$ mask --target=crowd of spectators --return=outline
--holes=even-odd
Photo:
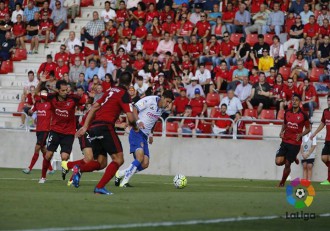
[[[91,11],[92,19],[81,29],[80,34],[70,30],[69,37],[54,56],[47,55],[46,60],[35,74],[38,79],[42,74],[49,79],[48,87],[51,92],[57,79],[65,79],[73,90],[86,95],[86,102],[91,103],[110,87],[117,84],[117,76],[126,71],[131,72],[135,77],[129,92],[134,100],[150,95],[162,94],[164,90],[171,89],[177,96],[168,114],[175,116],[209,117],[206,101],[208,94],[227,93],[218,105],[219,109],[213,116],[217,118],[230,118],[234,120],[241,117],[244,109],[257,109],[259,117],[263,109],[275,108],[277,111],[285,109],[289,106],[293,94],[299,94],[302,98],[302,105],[309,113],[310,118],[317,106],[316,91],[310,80],[311,68],[324,68],[318,81],[326,81],[330,79],[330,47],[329,43],[330,25],[329,1],[325,0],[286,0],[282,1],[246,0],[210,0],[206,1],[192,0],[167,0],[115,1],[105,1],[103,11]],[[68,17],[72,26],[80,11],[80,1],[74,0],[29,1],[15,0],[4,1],[0,0],[0,55],[2,60],[9,59],[14,49],[26,49],[26,40],[31,44],[28,53],[32,56],[38,52],[39,42],[43,43],[45,48],[68,26]],[[213,121],[213,131],[217,133],[230,132],[229,124]],[[180,130],[199,130],[194,120],[187,120],[180,123]],[[291,71],[286,77],[279,70],[287,65]],[[266,35],[271,35],[272,40],[265,42]],[[251,43],[251,35],[255,35],[255,42]],[[93,43],[93,50],[85,44]],[[235,36],[240,37],[236,42]]]

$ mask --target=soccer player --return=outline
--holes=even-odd
[[[291,165],[293,162],[299,163],[297,156],[300,150],[300,146],[302,142],[302,137],[310,132],[310,123],[307,115],[303,112],[299,106],[301,102],[301,99],[299,95],[295,94],[292,99],[292,109],[286,111],[284,115],[284,122],[280,134],[281,139],[282,137],[282,142],[278,151],[277,152],[275,161],[276,165],[280,166],[285,165],[283,173],[282,179],[279,184],[279,187],[284,187],[286,180],[289,175],[291,171]],[[305,130],[303,132],[304,126]]]
[[[108,154],[112,157],[112,162],[107,167],[104,174],[99,182],[94,189],[94,193],[110,195],[113,194],[104,187],[113,177],[119,168],[124,162],[122,145],[115,131],[115,123],[119,117],[122,110],[126,113],[128,121],[134,130],[138,131],[138,127],[136,125],[136,120],[132,112],[133,110],[130,97],[127,90],[131,83],[132,79],[131,73],[127,72],[123,72],[119,78],[119,86],[109,88],[99,100],[94,104],[90,110],[83,126],[77,131],[76,136],[80,137],[84,135],[88,129],[92,142],[93,151],[94,155],[101,155],[105,156]]]
[[[46,142],[49,132],[50,128],[51,116],[51,107],[50,103],[45,101],[44,99],[40,99],[35,103],[29,111],[29,115],[31,115],[35,112],[37,112],[37,117],[36,132],[37,142],[35,146],[34,154],[31,160],[30,166],[22,171],[24,172],[22,173],[29,174],[33,168],[39,157],[39,154],[40,150],[43,154],[44,157],[45,155],[47,150],[46,149]],[[51,165],[48,166],[49,174],[53,174],[55,172],[54,171]],[[42,95],[43,94],[47,94],[48,90],[45,88],[41,90]]]
[[[131,164],[129,167],[123,170],[117,171],[115,181],[115,186],[126,187],[131,187],[128,182],[133,175],[136,171],[141,171],[145,169],[149,166],[149,159],[148,136],[149,138],[149,144],[153,144],[153,138],[152,134],[153,128],[158,120],[161,116],[165,110],[171,103],[174,99],[173,91],[166,90],[161,97],[157,96],[149,96],[145,97],[137,102],[134,106],[133,112],[136,118],[138,118],[137,124],[139,128],[139,132],[131,128],[129,136],[130,149],[130,153],[133,154],[135,160]],[[120,182],[123,177],[122,183]]]
[[[330,185],[330,95],[328,95],[327,98],[328,108],[324,109],[323,114],[321,120],[321,122],[319,126],[316,130],[311,136],[310,139],[313,139],[326,125],[326,134],[324,147],[322,151],[322,155],[321,158],[327,167],[328,175],[327,180],[324,181],[319,184],[324,185]]]
[[[68,94],[67,89],[68,88],[66,80],[59,80],[56,84],[56,93],[41,93],[41,98],[51,103],[52,109],[52,113],[51,128],[48,139],[47,147],[47,151],[43,163],[41,180],[40,178],[39,183],[45,183],[46,179],[46,172],[50,164],[50,161],[54,153],[57,149],[60,144],[61,148],[61,157],[63,161],[69,159],[70,154],[72,150],[72,146],[74,141],[74,135],[76,131],[76,125],[75,110],[78,105],[81,98],[79,96],[72,94]],[[38,93],[42,83],[47,81],[46,80],[45,76],[41,76],[37,89]],[[65,181],[65,175],[69,172],[62,168],[62,177]]]

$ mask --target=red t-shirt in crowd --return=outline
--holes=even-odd
[[[314,96],[316,97],[317,95],[315,87],[313,85],[309,85],[305,91],[305,101],[307,101],[311,100]]]
[[[57,54],[56,52],[54,59],[56,63],[58,60],[59,59],[61,59],[65,62],[63,63],[68,63],[70,58],[70,55],[67,53],[66,52],[62,53],[58,52]]]
[[[286,99],[286,101],[288,101],[292,100],[292,96],[295,94],[299,94],[299,90],[298,89],[294,84],[290,89],[286,84],[283,88],[282,94],[282,98]]]
[[[175,104],[176,109],[176,113],[179,114],[184,113],[185,109],[185,106],[188,105],[189,101],[190,100],[186,97],[182,98],[184,97],[178,96],[180,97],[176,97],[173,103],[174,106]]]
[[[196,44],[191,43],[187,45],[187,50],[190,55],[192,55],[193,58],[198,58],[203,52],[203,44],[201,43],[194,43]]]
[[[211,27],[209,22],[207,21],[205,22],[199,21],[196,23],[197,33],[197,34],[199,37],[203,37],[206,33],[208,31],[210,32],[211,31]]]
[[[174,35],[176,32],[177,28],[177,24],[173,23],[168,23],[166,22],[162,24],[162,29],[165,33],[166,32],[170,33],[170,35]]]
[[[181,30],[179,34],[181,36],[186,36],[190,33],[189,32],[193,30],[194,26],[190,21],[186,21],[183,25]],[[180,20],[177,24],[177,29],[178,31],[181,27],[181,23]]]
[[[69,73],[69,69],[67,65],[63,65],[62,67],[58,66],[56,67],[55,72],[55,76],[57,80],[58,80],[62,79],[65,73]]]
[[[12,31],[14,35],[15,36],[24,35],[26,34],[25,23],[21,22],[22,23],[14,23],[13,26]]]
[[[319,27],[317,23],[314,23],[313,25],[309,23],[305,24],[305,25],[303,30],[304,31],[302,32],[307,34],[307,36],[312,37],[314,37],[318,32],[319,34]]]
[[[134,33],[134,35],[138,38],[145,38],[147,36],[148,32],[145,26],[140,26],[138,27],[137,27]]]
[[[143,44],[143,49],[147,55],[152,55],[155,51],[156,53],[156,50],[158,46],[158,42],[155,40],[146,40]]]
[[[220,45],[220,50],[222,51],[222,55],[225,56],[226,56],[230,55],[232,50],[235,49],[235,45],[230,41],[228,43],[224,42],[223,41]]]
[[[46,63],[42,63],[39,68],[37,73],[40,74],[44,72],[47,72],[48,74],[51,72],[49,71],[54,71],[54,73],[57,66],[57,64],[53,62],[49,63],[45,62]],[[48,75],[46,77],[48,80],[49,76],[50,75]]]
[[[48,21],[43,21],[45,20],[40,21],[39,25],[39,29],[42,30],[41,34],[44,35],[46,35],[46,31],[42,29],[47,29],[54,26],[53,21],[50,19],[46,20]]]
[[[119,9],[117,10],[116,11],[116,20],[120,23],[124,22],[127,17],[128,19],[128,14],[127,9]]]
[[[198,98],[200,99],[194,98],[189,101],[189,104],[192,108],[192,116],[194,117],[200,115],[202,113],[204,105],[206,102],[205,98],[201,96]]]
[[[231,126],[231,121],[229,120],[215,120],[215,125],[220,128],[224,128],[223,129],[227,127],[227,126]],[[229,115],[225,114],[226,115],[221,115],[223,114],[219,111],[216,111],[213,117],[213,118],[217,118],[230,119]]]

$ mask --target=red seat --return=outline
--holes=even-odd
[[[277,114],[277,119],[280,120],[284,120],[284,118],[285,110],[279,110]]]
[[[167,122],[166,124],[166,136],[169,137],[177,137],[178,129],[179,127],[177,122]],[[176,133],[174,134],[167,134],[168,133]]]
[[[246,42],[251,46],[252,46],[258,42],[258,34],[247,34],[246,37]]]
[[[263,127],[260,125],[258,125],[252,124],[249,128],[247,135],[249,135],[249,136],[245,138],[248,139],[261,140],[263,135]]]
[[[287,81],[290,76],[291,70],[289,67],[286,67],[284,66],[280,68],[279,71],[279,72],[282,76],[284,81]]]
[[[290,57],[289,62],[287,65],[289,67],[291,67],[293,63],[296,59],[297,58],[296,54],[292,54]]]
[[[208,62],[209,63],[205,63],[205,68],[209,70],[210,71],[214,70],[213,69],[213,64]]]
[[[93,0],[81,0],[80,6],[82,7],[93,6],[94,4]]]
[[[212,127],[211,123],[199,123],[198,128],[201,130],[202,134],[211,134],[208,136],[199,136],[197,133],[197,137],[200,138],[210,138],[211,136],[212,133],[213,135]]]
[[[154,128],[153,132],[154,136],[161,136],[162,134],[163,129],[163,125],[161,121],[157,121]]]
[[[252,3],[251,8],[251,13],[254,14],[258,13],[260,10],[260,3]]]
[[[244,35],[243,34],[233,33],[232,33],[230,37],[231,42],[233,42],[235,46],[239,45],[240,38]]]
[[[243,116],[248,117],[256,118],[258,117],[257,110],[255,109],[245,109],[244,112]]]
[[[318,82],[319,80],[319,76],[322,74],[324,74],[324,70],[323,68],[319,68],[315,67],[313,68],[312,69],[310,75],[310,81],[313,82]]]
[[[12,58],[11,60],[13,61],[17,61],[26,60],[27,58],[27,53],[26,49],[16,49],[14,55],[13,53]]]
[[[274,44],[273,43],[273,40],[274,34],[265,34],[264,37],[264,41],[270,45]]]
[[[0,74],[5,74],[13,72],[13,61],[9,60],[5,61],[2,61],[0,70]]]
[[[210,107],[219,106],[220,102],[220,95],[217,93],[208,93],[206,97],[206,102],[208,107]]]
[[[276,119],[275,112],[274,110],[263,109],[261,112],[260,117],[260,119],[267,120],[274,120]],[[260,122],[263,123],[272,123],[270,122]]]

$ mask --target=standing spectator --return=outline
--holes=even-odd
[[[280,40],[278,36],[276,34],[273,38],[273,43],[270,48],[270,56],[273,57],[274,61],[274,66],[276,70],[279,70],[279,68],[285,65],[286,61],[285,59],[284,48],[283,44],[280,43]]]
[[[97,76],[99,69],[96,65],[96,62],[93,58],[89,63],[89,67],[86,69],[85,74],[85,79],[88,83],[95,75]]]
[[[200,63],[199,66],[200,67],[196,70],[195,77],[198,78],[199,83],[202,87],[205,94],[206,96],[210,91],[210,87],[213,83],[211,78],[211,74],[209,70],[205,68],[205,64],[204,63]]]
[[[30,2],[29,0],[27,7],[24,8],[24,16],[23,18],[26,23],[28,23],[32,20],[35,19],[35,13],[39,12],[39,8],[34,5],[34,1],[32,0]]]
[[[12,22],[15,23],[17,22],[17,15],[21,15],[22,21],[23,19],[23,17],[24,13],[22,9],[20,4],[18,3],[16,3],[15,6],[15,11],[12,12],[11,19]]]
[[[39,68],[37,74],[38,79],[40,79],[41,76],[45,76],[47,80],[48,78],[49,80],[49,74],[52,70],[54,73],[57,65],[53,62],[53,58],[52,55],[47,55],[46,58],[46,62],[42,63]]]
[[[85,27],[82,28],[81,32],[81,36],[82,46],[84,47],[85,38],[90,41],[94,41],[94,50],[98,50],[99,46],[99,43],[101,39],[102,33],[104,32],[105,28],[104,23],[103,21],[99,19],[99,16],[97,11],[94,11],[93,14],[93,20],[88,22]]]
[[[101,19],[106,23],[110,21],[108,20],[115,20],[116,16],[117,16],[115,10],[111,9],[110,7],[110,3],[109,1],[105,1],[104,6],[105,4],[105,9],[101,11],[101,15],[100,13]]]
[[[167,31],[164,35],[164,40],[161,40],[158,45],[156,51],[159,55],[158,59],[159,59],[160,62],[162,62],[164,58],[165,54],[165,53],[169,51],[169,52],[173,53],[174,49],[174,45],[175,45],[174,41],[172,41],[169,33]]]
[[[266,80],[266,76],[264,72],[260,72],[259,75],[259,82],[253,85],[253,86],[250,97],[247,100],[247,105],[249,109],[253,109],[254,105],[255,106],[259,107],[257,108],[258,118],[260,117],[260,112],[261,114],[262,109],[269,109],[271,102],[271,88],[269,84],[264,80]]]
[[[265,34],[268,32],[275,31],[275,34],[279,36],[281,32],[282,27],[284,24],[284,14],[281,10],[280,12],[280,4],[277,2],[275,2],[274,5],[274,11],[270,13],[266,25],[263,26],[262,29],[263,34]]]
[[[250,97],[252,90],[252,86],[249,82],[249,78],[248,76],[244,76],[243,79],[242,84],[239,84],[236,88],[234,93],[241,102],[242,106],[245,108],[247,107],[246,100]]]
[[[54,33],[51,31],[53,31],[53,27],[54,25],[53,20],[52,20],[48,18],[48,14],[49,13],[45,12],[41,15],[42,17],[42,18],[39,23],[39,34],[38,38],[40,42],[40,40],[45,40],[44,48],[49,48],[48,45],[49,41],[53,40],[55,37]]]
[[[326,35],[324,38],[324,43],[320,44],[318,48],[317,54],[317,58],[312,60],[312,67],[321,67],[325,66],[325,64],[329,61],[330,57],[330,50],[329,39],[329,35]]]
[[[75,52],[74,50],[76,45],[80,46],[82,45],[81,42],[76,36],[74,31],[70,31],[69,33],[69,37],[66,41],[65,44],[70,54],[74,54]]]
[[[199,88],[196,88],[194,91],[194,98],[190,99],[189,104],[192,108],[192,115],[193,117],[198,116],[205,116],[207,111],[207,106],[205,98],[202,95],[201,97],[201,92]]]
[[[295,19],[295,24],[291,26],[289,34],[290,38],[290,39],[283,44],[284,46],[284,52],[286,53],[289,47],[294,46],[294,53],[295,53],[299,50],[300,40],[303,39],[303,31],[304,27],[301,22],[301,17],[299,16],[298,15]]]
[[[227,110],[227,105],[225,104],[221,104],[220,111],[216,111],[212,118],[226,119],[224,120],[213,120],[212,123],[212,129],[214,134],[218,135],[225,134],[229,134],[231,131],[232,122],[230,120],[229,114],[228,116],[226,112]]]
[[[243,3],[242,2],[239,6],[239,11],[237,11],[235,15],[234,24],[235,26],[233,27],[234,29],[233,33],[243,33],[245,37],[245,28],[247,28],[250,24],[251,20],[251,16],[249,12],[246,9],[246,5]]]
[[[4,61],[5,60],[9,60],[13,51],[14,51],[16,44],[14,39],[11,39],[12,35],[10,31],[7,31],[3,39],[1,36],[0,41],[0,60]]]
[[[259,71],[260,71],[264,72],[268,77],[270,74],[270,68],[273,67],[274,67],[274,58],[268,55],[269,50],[268,49],[264,49],[263,52],[263,56],[259,59],[259,63],[258,65]]]
[[[260,59],[263,55],[263,50],[265,49],[270,50],[270,47],[268,43],[264,42],[264,36],[263,34],[259,34],[258,37],[258,42],[253,46],[253,50],[255,53],[258,59]]]
[[[309,6],[306,2],[303,7],[303,11],[302,12],[301,11],[299,15],[301,16],[302,24],[304,25],[308,23],[309,21],[309,17],[315,14],[311,11],[310,10]]]
[[[242,114],[242,110],[243,108],[240,99],[235,96],[233,90],[228,90],[227,92],[227,96],[222,99],[220,104],[219,106],[223,105],[224,103],[227,107],[227,109],[226,114],[229,115],[230,118],[234,120],[236,116],[236,113],[239,112]]]
[[[64,0],[63,5],[64,9],[65,7],[67,11],[67,13],[69,13],[71,19],[71,23],[75,23],[75,21],[74,21],[79,12],[80,8],[80,2],[82,1],[78,0]]]
[[[302,92],[302,104],[304,108],[308,108],[309,112],[309,117],[310,119],[313,115],[313,112],[314,110],[317,106],[316,99],[317,95],[315,87],[311,84],[310,85],[310,80],[307,78],[304,79],[304,84]]]
[[[262,27],[266,25],[269,15],[270,12],[266,9],[266,5],[262,3],[261,5],[260,3],[260,11],[254,15],[253,15],[252,19],[254,20],[254,23],[251,25],[245,28],[245,34],[250,34],[254,32],[257,32],[258,34],[262,34]]]
[[[67,24],[67,9],[61,6],[61,1],[59,1],[57,0],[55,4],[56,6],[56,7],[53,11],[52,16],[51,14],[51,19],[52,19],[54,23],[55,31],[56,36],[60,36],[58,35],[66,28]]]
[[[200,91],[198,91],[201,96],[205,97],[204,91],[203,90],[200,84],[198,84],[198,78],[196,77],[192,77],[191,79],[191,83],[188,85],[186,85],[187,92],[187,96],[190,100],[191,99],[195,97],[195,90],[197,89]]]
[[[314,164],[315,157],[316,151],[317,141],[315,136],[311,140],[312,131],[312,129],[309,133],[302,137],[302,142],[299,154],[301,154],[301,162],[303,166],[303,179],[305,179],[309,181],[311,181],[312,175],[312,171]]]
[[[70,82],[76,83],[78,80],[81,73],[85,73],[86,68],[82,63],[79,57],[75,57],[74,62],[76,63],[70,67],[69,76]]]
[[[220,45],[220,58],[217,59],[217,65],[219,65],[220,61],[224,60],[227,64],[227,69],[230,70],[230,65],[235,62],[234,57],[235,59],[235,47],[232,41],[230,41],[229,33],[227,32],[226,31],[223,35],[223,41]]]

